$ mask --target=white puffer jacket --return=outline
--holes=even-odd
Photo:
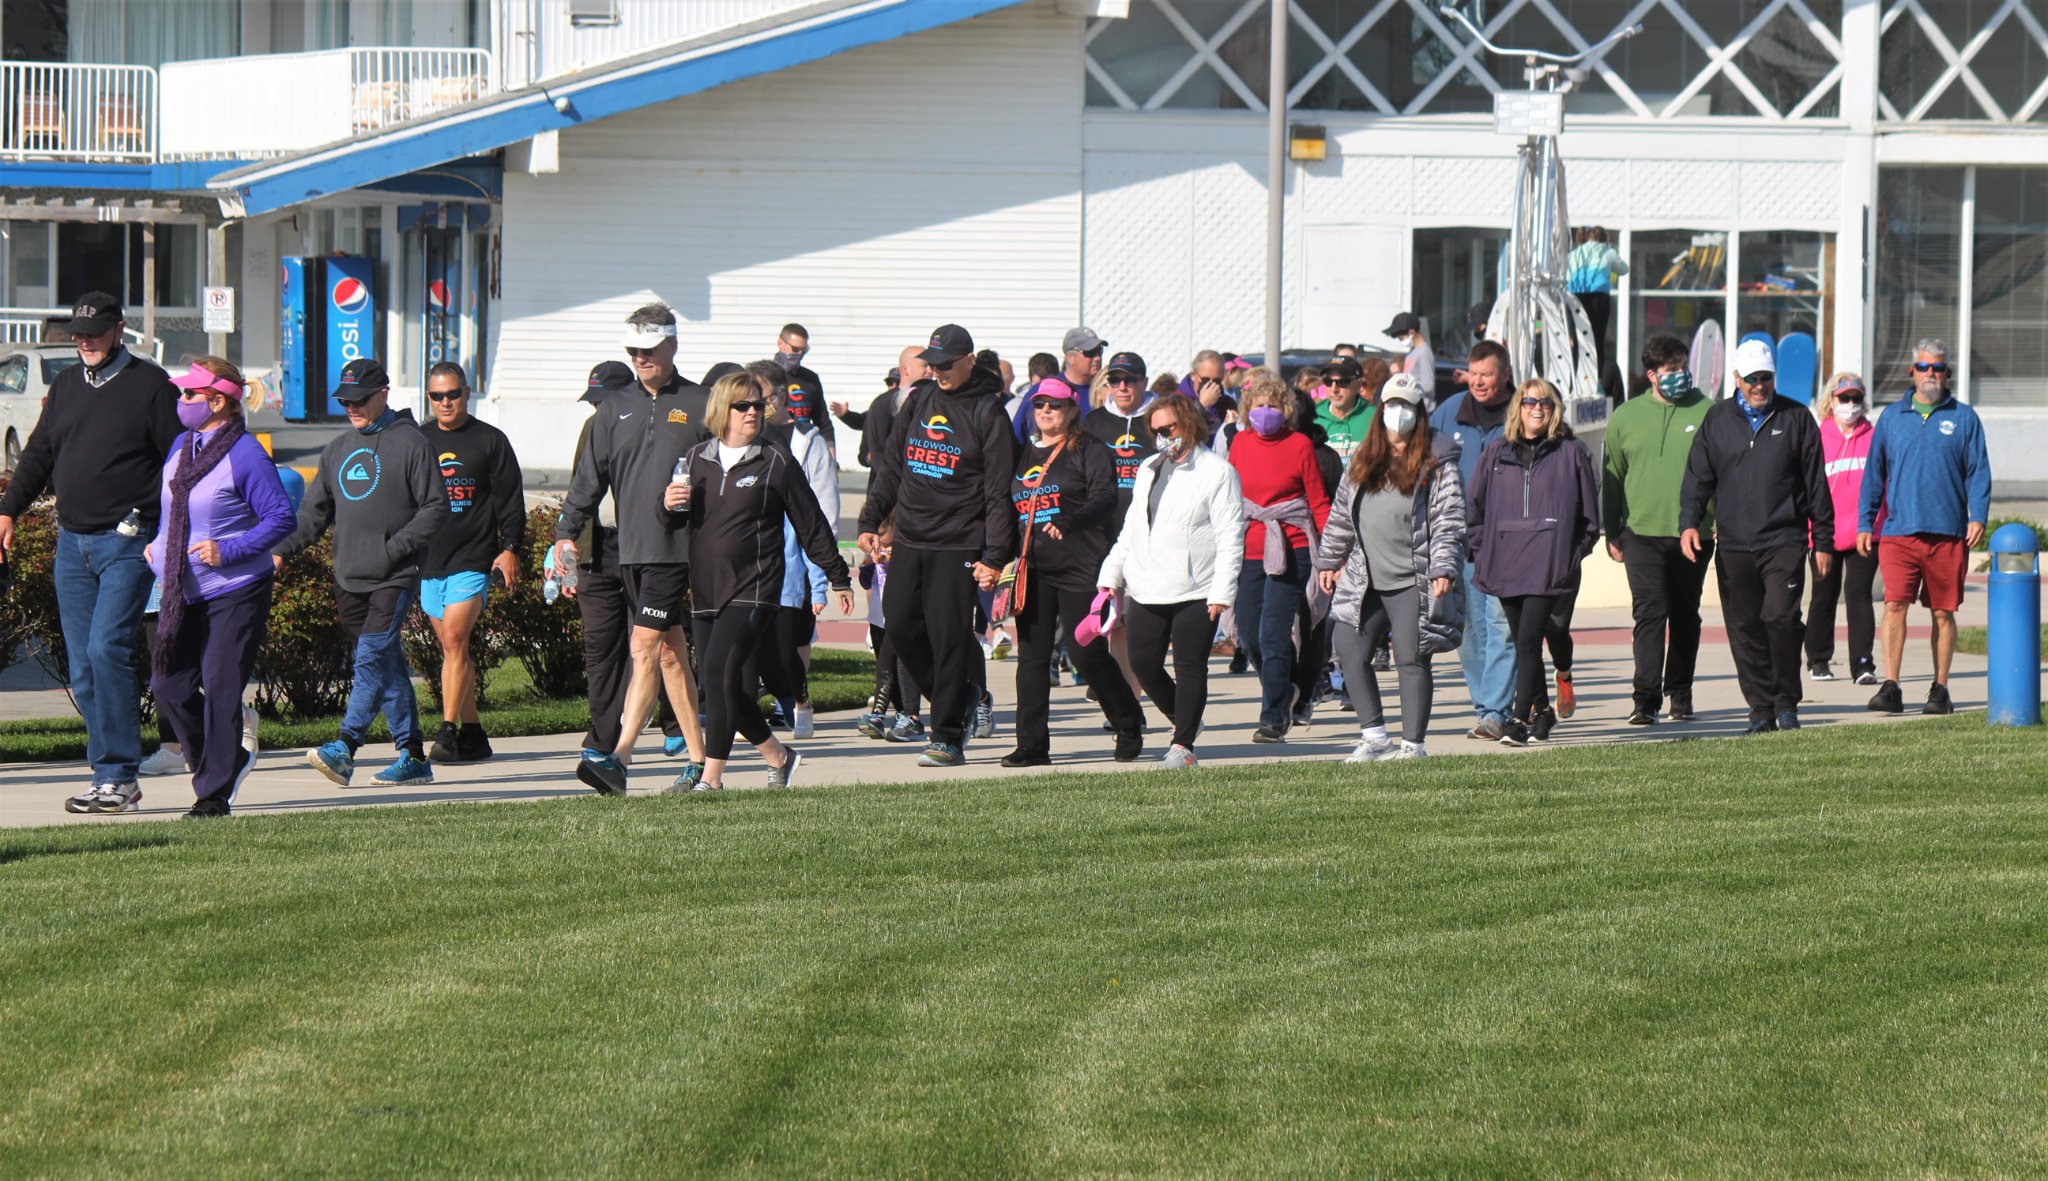
[[[1096,585],[1120,588],[1139,603],[1161,605],[1200,599],[1210,604],[1233,605],[1243,559],[1245,526],[1240,482],[1235,468],[1208,448],[1195,448],[1187,465],[1177,469],[1165,487],[1156,516],[1150,511],[1150,493],[1165,460],[1161,455],[1144,461],[1136,475],[1129,508],[1118,537],[1103,564]]]

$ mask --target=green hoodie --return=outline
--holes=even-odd
[[[1623,530],[1647,537],[1678,537],[1679,500],[1688,458],[1699,427],[1713,402],[1695,389],[1682,401],[1669,404],[1650,391],[1623,404],[1609,417],[1604,447],[1603,526],[1607,541],[1617,544]],[[1712,532],[1711,510],[1702,523],[1703,534]]]

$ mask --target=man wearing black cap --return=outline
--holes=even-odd
[[[618,745],[623,699],[630,670],[630,613],[620,569],[616,505],[607,491],[577,537],[576,577],[562,591],[575,600],[581,617],[590,719],[581,744],[585,759],[599,758]],[[582,463],[595,417],[610,394],[635,385],[633,370],[621,361],[605,361],[593,367],[580,401],[593,406],[593,417],[584,423],[571,468]],[[683,754],[688,745],[663,683],[658,688],[658,721],[664,733],[664,751],[671,756]]]
[[[69,812],[135,811],[141,798],[136,774],[141,755],[136,637],[153,579],[143,551],[156,532],[163,464],[181,427],[176,412],[178,393],[163,370],[122,345],[123,311],[114,297],[94,291],[77,301],[68,331],[82,363],[62,371],[53,382],[43,412],[18,459],[11,484],[0,500],[0,557],[12,548],[15,519],[48,489],[57,495],[58,536],[53,572],[73,698],[86,724],[93,786],[66,802]]]
[[[919,357],[933,375],[910,389],[885,446],[875,450],[871,483],[860,519],[859,549],[879,561],[878,528],[893,512],[896,529],[883,610],[889,634],[918,684],[928,686],[932,704],[931,743],[918,760],[922,766],[956,766],[962,762],[969,697],[977,695],[968,653],[980,651],[972,631],[977,588],[992,589],[1015,549],[1016,515],[1010,499],[1016,447],[1003,411],[1001,377],[994,369],[975,365],[973,339],[963,327],[949,324],[936,329]]]
[[[1322,427],[1329,445],[1340,456],[1347,459],[1364,440],[1374,414],[1374,407],[1364,397],[1364,370],[1360,361],[1350,357],[1337,357],[1325,369],[1325,380],[1330,392],[1329,397],[1316,405],[1314,412],[1317,424]]]
[[[1116,521],[1118,528],[1129,505],[1139,466],[1154,453],[1154,435],[1148,421],[1154,400],[1149,392],[1146,365],[1141,355],[1126,351],[1111,356],[1102,378],[1109,393],[1103,405],[1084,414],[1080,426],[1085,433],[1105,443],[1114,454],[1118,504]]]
[[[621,575],[633,619],[629,643],[633,672],[624,694],[618,738],[613,749],[579,759],[576,777],[603,795],[624,795],[634,745],[663,684],[677,707],[691,761],[672,786],[688,792],[701,774],[703,754],[694,680],[686,643],[689,546],[684,514],[667,511],[661,500],[685,453],[710,437],[703,425],[709,393],[677,372],[678,326],[673,310],[659,303],[639,308],[626,319],[623,342],[637,382],[609,394],[592,417],[587,445],[579,457],[556,531],[556,567],[579,560],[577,538],[608,493],[616,506]]]
[[[373,778],[378,787],[432,783],[402,639],[403,624],[419,592],[422,559],[432,538],[449,523],[448,497],[433,451],[409,412],[388,408],[390,379],[377,359],[359,358],[346,364],[332,397],[343,406],[351,429],[340,434],[323,450],[315,478],[309,482],[295,532],[276,549],[280,560],[308,547],[333,529],[332,565],[340,623],[354,642],[354,676],[338,739],[308,752],[308,763],[339,786],[350,787],[356,755],[379,711],[385,716],[399,759]]]

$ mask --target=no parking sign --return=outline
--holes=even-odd
[[[203,289],[202,310],[202,330],[207,333],[228,333],[234,331],[235,307],[235,290],[231,287],[208,287]]]

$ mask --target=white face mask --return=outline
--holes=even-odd
[[[1837,401],[1834,406],[1833,413],[1837,421],[1844,426],[1852,425],[1859,420],[1863,418],[1866,412],[1866,407],[1863,403]]]
[[[1381,408],[1387,428],[1394,435],[1405,436],[1415,427],[1419,415],[1412,406],[1404,402],[1390,402]]]

